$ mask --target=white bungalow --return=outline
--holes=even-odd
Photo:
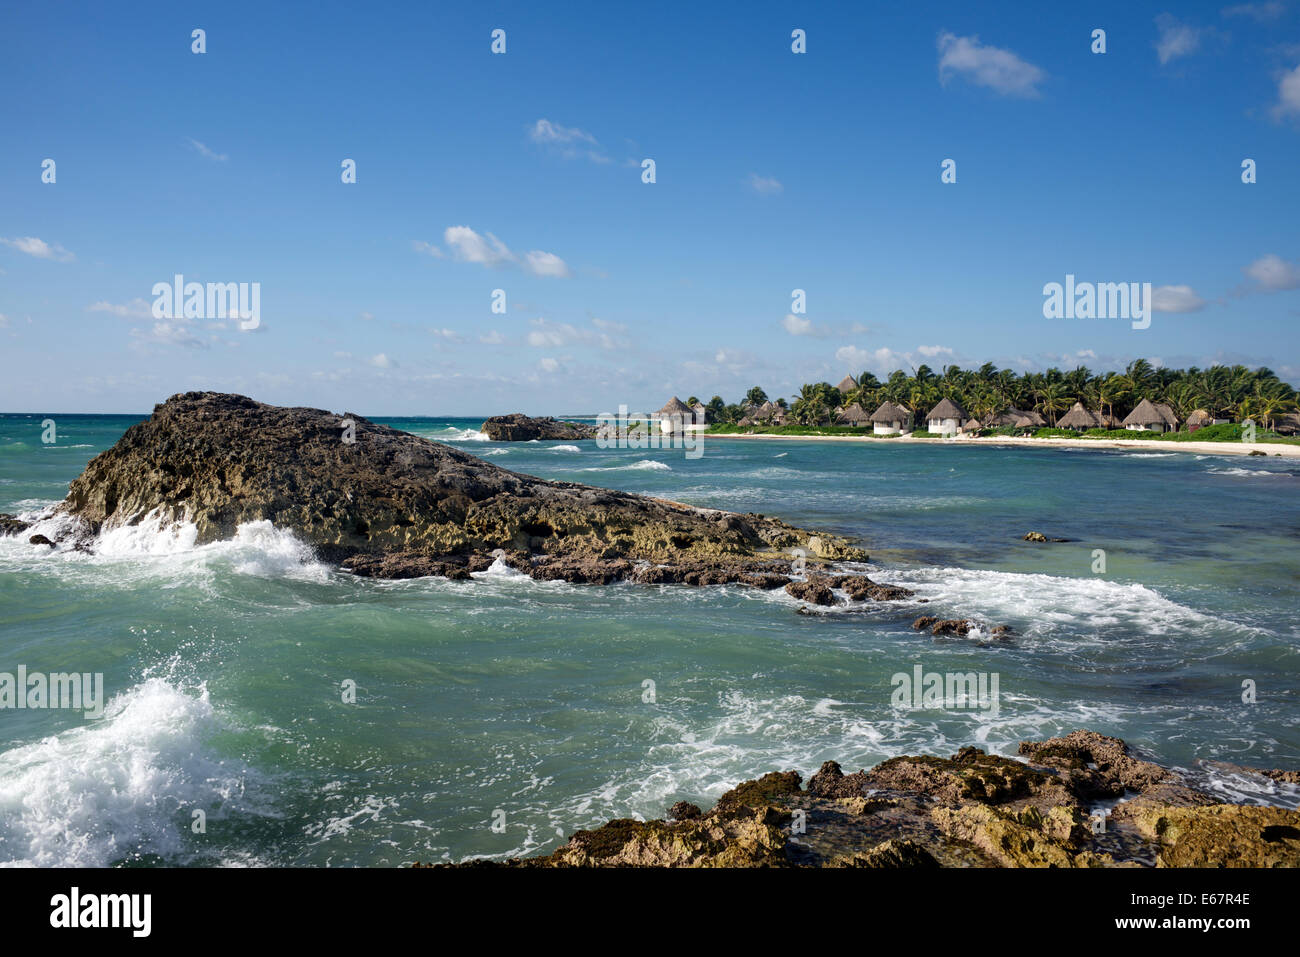
[[[945,398],[927,414],[928,432],[946,435],[955,435],[961,431],[962,425],[969,417],[965,411],[951,399]]]
[[[870,417],[873,427],[873,433],[877,435],[885,435],[898,434],[911,430],[911,411],[889,401],[884,401]]]

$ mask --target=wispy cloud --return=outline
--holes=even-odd
[[[50,244],[36,237],[19,237],[14,239],[0,238],[0,242],[28,255],[37,258],[60,262],[69,262],[75,259],[75,255],[56,243]]]
[[[1153,288],[1151,295],[1151,308],[1156,312],[1180,314],[1200,311],[1207,302],[1188,285],[1165,285]]]
[[[584,157],[594,162],[603,164],[611,162],[594,135],[577,127],[566,127],[544,118],[540,118],[528,128],[528,136],[531,141],[566,158]]]
[[[943,32],[938,39],[940,81],[945,84],[951,76],[956,75],[976,85],[987,87],[1004,95],[1030,98],[1040,96],[1038,87],[1047,76],[1043,70],[1009,50],[981,44],[977,36],[958,36],[950,32]]]
[[[1285,4],[1276,0],[1270,0],[1270,2],[1256,2],[1239,4],[1223,8],[1221,12],[1224,17],[1248,17],[1262,23],[1278,19],[1285,11]]]
[[[480,234],[468,226],[453,226],[445,230],[443,240],[453,259],[460,262],[476,263],[490,268],[516,266],[535,276],[557,278],[569,278],[572,274],[567,264],[556,254],[538,250],[529,251],[520,256],[511,251],[506,244],[490,232]],[[431,243],[417,240],[412,242],[412,246],[416,251],[440,258],[444,255],[443,250]]]
[[[152,304],[143,298],[136,298],[125,304],[116,304],[105,301],[98,301],[87,307],[87,311],[94,312],[106,312],[122,318],[152,318]]]
[[[206,158],[219,162],[227,162],[229,158],[228,154],[221,154],[214,151],[205,144],[192,138],[187,138],[190,144],[198,153]]]
[[[1278,95],[1278,101],[1272,109],[1273,118],[1280,120],[1287,117],[1300,117],[1300,64],[1293,69],[1285,72],[1279,78]]]
[[[1242,271],[1259,285],[1256,291],[1286,291],[1300,288],[1300,264],[1289,262],[1274,254],[1268,254],[1243,267]]]
[[[1175,59],[1193,54],[1199,49],[1204,31],[1179,21],[1169,13],[1161,13],[1155,20],[1158,32],[1157,40],[1155,45],[1160,63],[1164,65]]]
[[[760,176],[758,173],[751,173],[747,181],[750,188],[761,195],[770,195],[779,193],[783,191],[783,185],[777,178]]]

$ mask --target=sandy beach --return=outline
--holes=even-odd
[[[1008,437],[977,437],[961,436],[949,439],[900,437],[888,438],[877,438],[865,436],[825,436],[757,434],[707,434],[707,439],[779,440],[839,442],[898,443],[923,443],[945,445],[1006,445],[1026,447],[1065,447],[1095,449],[1146,450],[1232,456],[1248,456],[1253,451],[1260,451],[1271,457],[1300,458],[1300,446],[1280,443],[1242,443],[1153,440],[1126,440]]]

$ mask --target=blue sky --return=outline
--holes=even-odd
[[[571,413],[656,408],[671,394],[737,397],[752,383],[786,396],[804,382],[930,364],[1114,369],[1141,355],[1167,365],[1262,364],[1300,385],[1300,0],[1246,4],[1097,4],[1071,11],[1040,4],[580,4],[316,4],[293,11],[274,4],[19,4],[8,10],[0,47],[8,94],[0,103],[0,342],[5,343],[0,410],[141,412],[179,390],[239,391],[270,402],[381,414]],[[1069,275],[1096,282],[1151,282],[1160,307],[1147,330],[1118,319],[1044,319],[1042,286]],[[152,287],[180,273],[190,282],[260,282],[260,327],[242,331],[235,320],[152,316]],[[1241,183],[1242,159],[1256,160],[1258,182]],[[342,160],[356,160],[357,183],[340,182]],[[807,313],[791,314],[793,289],[806,290]],[[941,183],[941,162],[956,160],[957,183]],[[506,54],[490,52],[494,28],[506,30]],[[193,29],[205,29],[207,53],[191,53]],[[791,52],[793,29],[806,30],[807,53]],[[1106,30],[1106,53],[1091,53],[1093,29]],[[506,314],[491,312],[493,289],[506,291]],[[56,160],[56,183],[41,182],[43,159]],[[655,160],[656,183],[642,183],[643,159]]]

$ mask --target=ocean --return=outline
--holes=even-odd
[[[1294,461],[1170,452],[707,438],[700,459],[676,450],[602,450],[587,442],[492,443],[477,431],[482,419],[374,419],[452,445],[513,471],[762,514],[856,538],[871,553],[870,575],[928,598],[802,616],[793,597],[734,586],[586,586],[537,582],[499,566],[470,581],[358,579],[320,563],[289,534],[263,523],[242,527],[235,540],[194,547],[192,533],[120,530],[102,538],[93,555],[27,544],[27,534],[0,539],[0,671],[103,673],[107,710],[99,720],[71,710],[0,709],[0,862],[21,866],[384,866],[549,852],[575,830],[619,817],[657,817],[679,799],[707,806],[734,783],[777,769],[809,774],[830,759],[853,771],[899,754],[949,754],[965,744],[1013,755],[1018,742],[1086,728],[1121,737],[1161,763],[1187,769],[1233,799],[1298,806],[1295,787],[1254,783],[1221,766],[1300,767],[1300,633],[1295,602],[1300,571],[1300,478]],[[55,416],[57,443],[42,444],[42,415],[0,415],[0,511],[34,516],[64,498],[69,481],[141,416]],[[999,708],[906,709],[893,706],[893,675],[923,672],[997,675]],[[1013,638],[931,636],[910,627],[920,614],[1012,625]],[[1021,539],[1030,530],[1071,541],[1036,545]]]

